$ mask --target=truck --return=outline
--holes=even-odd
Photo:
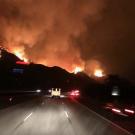
[[[59,88],[52,88],[51,92],[51,96],[52,98],[56,97],[60,98],[61,94],[61,89]]]

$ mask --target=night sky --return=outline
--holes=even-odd
[[[103,69],[105,73],[117,73],[123,76],[128,77],[131,79],[135,79],[135,71],[134,73],[135,65],[135,0],[127,0],[79,0],[0,0],[0,37],[1,45],[7,48],[12,52],[17,50],[29,59],[37,63],[41,63],[50,66],[59,66],[66,69],[66,70],[71,71],[77,66],[81,67],[89,74],[91,74],[95,68],[99,68]]]

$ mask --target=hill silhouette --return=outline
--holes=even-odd
[[[45,91],[53,87],[59,87],[63,89],[63,91],[66,91],[70,89],[84,88],[84,85],[88,85],[89,83],[93,81],[93,80],[88,77],[85,73],[79,73],[75,75],[75,74],[67,72],[66,70],[56,66],[52,67],[48,67],[41,64],[36,64],[32,63],[26,64],[19,64],[17,63],[18,61],[23,62],[23,61],[13,54],[3,49],[1,49],[0,68],[0,75],[1,73],[0,79],[1,83],[0,88],[1,91],[12,90],[10,91],[23,90],[30,90],[41,89]]]
[[[98,98],[102,97],[106,97],[110,98],[112,89],[114,86],[118,86],[121,90],[122,95],[124,95],[123,97],[128,95],[129,97],[135,95],[134,89],[135,87],[127,80],[122,78],[117,75],[110,75],[105,78],[102,82],[102,84],[99,80],[95,80],[91,78],[86,74],[84,72],[80,72],[76,74],[67,72],[66,70],[56,66],[52,67],[48,67],[41,64],[30,63],[26,63],[26,64],[16,56],[13,54],[4,49],[1,49],[0,68],[0,92],[18,91],[34,91],[37,89],[41,89],[45,94],[50,88],[57,87],[62,88],[62,91],[70,91],[74,89],[78,89],[81,90],[81,94],[87,95]]]

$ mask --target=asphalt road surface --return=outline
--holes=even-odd
[[[84,106],[70,99],[54,99],[42,97],[31,101],[20,104],[1,110],[0,111],[0,135],[128,135],[128,133],[122,129],[107,121]]]

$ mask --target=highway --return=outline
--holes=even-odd
[[[0,110],[0,135],[128,135],[128,132],[116,126],[98,115],[84,106],[73,100],[64,98],[62,99],[54,99],[43,97],[33,100],[29,101],[4,109]]]

